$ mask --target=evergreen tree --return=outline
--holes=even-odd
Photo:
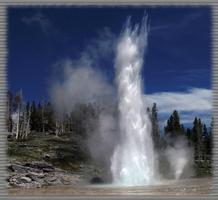
[[[210,160],[212,156],[212,138],[213,124],[214,123],[213,118],[212,118],[209,131],[208,132],[207,139],[206,137],[206,142],[207,156]]]
[[[206,148],[208,148],[207,144],[208,146],[208,142],[209,136],[208,131],[206,126],[204,123],[203,128],[202,143],[203,143],[202,146],[202,155],[205,160],[207,159],[208,149]]]
[[[31,108],[30,123],[31,130],[33,130],[37,131],[37,111],[35,101],[32,101]]]
[[[191,146],[192,142],[191,143],[192,132],[190,128],[187,128],[186,133],[187,138],[189,146]]]
[[[158,116],[157,107],[156,103],[154,103],[152,108],[151,111],[151,115],[152,131],[152,135],[155,148],[158,148],[160,143],[160,134],[158,122]]]
[[[37,115],[36,113],[37,121],[37,131],[39,132],[43,132],[43,107],[40,102],[39,104],[38,102],[37,111]]]
[[[172,115],[173,115],[173,126],[175,133],[179,134],[180,133],[182,128],[181,128],[179,115],[177,111],[175,110]]]
[[[195,118],[195,119],[193,123],[192,136],[192,140],[195,151],[194,154],[195,152],[195,159],[197,160],[201,160],[203,156],[203,126],[201,122],[201,120],[196,117]]]
[[[172,114],[167,121],[167,126],[165,126],[164,131],[165,129],[165,134],[171,137],[176,137],[184,133],[184,128],[182,124],[180,124],[180,120],[178,112],[175,109]]]
[[[54,131],[55,126],[54,111],[52,106],[50,102],[48,102],[45,107],[45,111],[43,112],[45,112],[44,117],[45,131]]]

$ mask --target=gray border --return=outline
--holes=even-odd
[[[6,194],[5,185],[6,172],[5,167],[7,164],[6,155],[5,157],[6,143],[6,134],[7,136],[6,129],[5,119],[6,109],[6,87],[7,89],[6,82],[7,77],[6,72],[6,61],[7,57],[6,38],[6,21],[7,21],[6,17],[7,17],[5,8],[1,6],[0,7],[0,57],[0,114],[1,112],[0,119],[0,169],[0,195]]]
[[[218,95],[217,91],[218,87],[218,55],[217,57],[218,49],[218,1],[216,0],[170,0],[139,0],[135,1],[131,0],[119,0],[119,2],[112,0],[111,1],[105,0],[63,0],[43,0],[0,0],[0,134],[0,198],[4,196],[4,199],[37,199],[41,198],[48,199],[113,199],[167,199],[175,198],[182,199],[218,199],[218,135],[214,133],[218,128]],[[77,6],[86,5],[93,5],[105,6],[109,5],[113,6],[124,5],[136,5],[134,6],[146,5],[157,6],[155,5],[170,6],[179,6],[183,5],[184,6],[188,5],[193,6],[200,6],[205,5],[212,6],[213,18],[212,27],[212,50],[213,54],[212,58],[213,66],[213,75],[212,79],[213,87],[213,111],[214,121],[213,142],[214,146],[213,151],[213,166],[214,170],[213,174],[213,182],[211,190],[210,196],[206,197],[187,197],[180,196],[176,197],[168,196],[170,197],[150,196],[135,196],[99,197],[101,196],[94,197],[90,197],[50,196],[43,197],[43,196],[28,197],[28,196],[23,197],[7,196],[7,186],[5,180],[7,176],[6,167],[8,164],[5,151],[6,149],[7,140],[6,138],[7,134],[5,121],[6,107],[7,83],[7,43],[6,39],[7,29],[7,6],[32,6],[34,5],[43,6],[60,6],[79,5]]]

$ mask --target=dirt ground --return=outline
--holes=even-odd
[[[141,196],[148,195],[152,195],[157,196],[155,195],[174,196],[176,195],[181,196],[192,196],[207,195],[210,193],[211,183],[211,178],[197,178],[193,179],[185,179],[177,181],[170,180],[162,181],[154,185],[150,186],[123,187],[119,186],[109,185],[98,185],[76,186],[53,186],[41,188],[33,188],[29,189],[19,188],[8,188],[9,195],[32,195],[30,196],[39,195],[53,195],[58,196],[56,195],[73,196],[104,196],[125,195],[129,196],[134,195]]]

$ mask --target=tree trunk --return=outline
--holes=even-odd
[[[18,139],[19,135],[20,121],[20,105],[18,105],[18,110],[17,123],[16,137],[16,141]]]

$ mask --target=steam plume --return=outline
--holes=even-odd
[[[116,81],[118,89],[119,129],[121,136],[121,143],[116,148],[112,158],[112,164],[111,168],[114,182],[117,184],[130,185],[144,185],[149,184],[153,181],[154,175],[154,153],[151,135],[151,124],[144,107],[141,80],[141,70],[143,63],[144,50],[147,46],[148,27],[147,26],[147,16],[142,21],[141,25],[136,25],[132,29],[129,18],[128,20],[118,42],[117,47],[115,64],[116,72]]]

